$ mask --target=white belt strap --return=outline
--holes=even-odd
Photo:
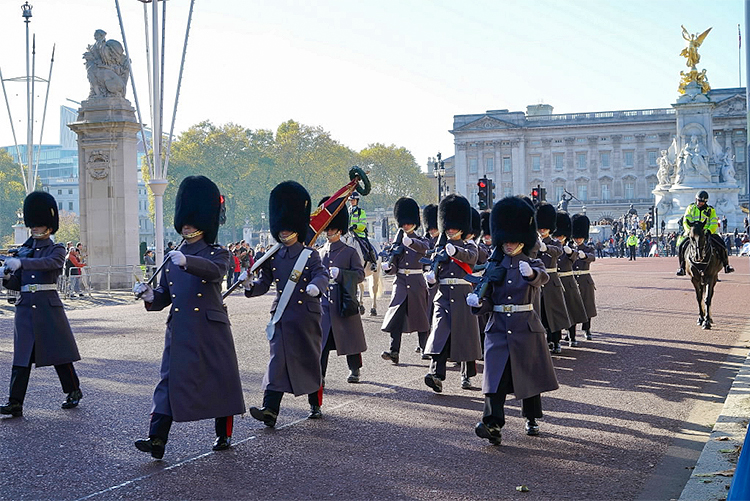
[[[546,268],[546,272],[549,273],[555,273],[557,272],[557,268]]]
[[[526,304],[522,305],[493,305],[493,311],[497,312],[510,313],[529,311],[533,310],[533,304]]]
[[[423,270],[419,269],[399,269],[398,268],[397,273],[405,275],[419,274],[423,273]]]
[[[558,276],[561,277],[571,276],[573,275],[573,271],[567,271],[565,272],[558,272]]]
[[[471,283],[467,281],[462,279],[451,278],[447,278],[445,279],[440,279],[439,282],[440,285],[472,285]]]
[[[58,285],[54,284],[29,284],[21,286],[21,292],[30,292],[43,291],[56,290]]]
[[[301,276],[303,268],[312,252],[312,249],[303,249],[295,264],[292,272],[283,290],[275,311],[274,315],[267,325],[266,329],[267,339],[272,340],[275,333],[275,325],[280,319],[287,305],[295,287]]]
[[[586,274],[590,274],[590,270],[578,270],[571,272],[576,276],[584,275]]]

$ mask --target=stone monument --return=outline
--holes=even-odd
[[[711,28],[700,34],[691,34],[682,26],[682,34],[688,45],[681,53],[687,60],[688,72],[680,72],[681,80],[678,91],[681,95],[673,106],[676,114],[676,133],[669,150],[662,150],[658,160],[657,185],[653,191],[660,218],[665,221],[667,231],[677,230],[679,221],[688,205],[694,201],[697,191],[706,190],[709,194],[709,204],[715,208],[719,218],[726,216],[729,228],[742,226],[742,214],[739,202],[739,186],[735,177],[734,156],[729,145],[724,151],[715,138],[713,128],[713,111],[716,105],[709,97],[710,88],[705,70],[699,71],[696,66],[700,60],[698,49],[709,33]]]
[[[124,288],[132,285],[132,266],[139,264],[137,169],[136,134],[140,129],[134,109],[125,97],[126,86],[129,74],[129,60],[120,43],[114,40],[106,40],[106,32],[96,29],[94,44],[88,46],[83,56],[91,91],[87,100],[82,101],[77,121],[68,125],[78,136],[80,216],[80,228],[82,241],[88,250],[88,268],[94,288]]]

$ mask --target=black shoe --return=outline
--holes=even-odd
[[[676,273],[676,276],[685,276],[686,274],[686,273],[684,268],[679,268]]]
[[[442,393],[442,382],[435,374],[428,373],[424,379],[426,385],[431,388],[437,393]]]
[[[322,414],[321,407],[318,405],[311,405],[310,408],[310,412],[308,416],[308,419],[318,419],[322,418]]]
[[[6,415],[10,414],[14,417],[19,417],[23,415],[23,405],[15,401],[9,400],[6,404],[0,407],[0,414]]]
[[[142,452],[146,452],[150,453],[153,458],[158,459],[162,459],[164,455],[165,451],[165,441],[162,439],[157,437],[153,437],[146,440],[139,440],[135,441],[135,447]]]
[[[385,351],[381,353],[381,357],[385,360],[390,360],[396,366],[399,362],[399,354],[400,353],[396,352]]]
[[[554,343],[553,353],[555,354],[559,354],[563,351],[562,350],[560,343]]]
[[[564,341],[569,341],[570,337],[569,339],[569,334],[565,333],[567,334],[563,334],[561,338]]]
[[[424,360],[431,360],[431,359],[430,355],[424,354],[424,352],[421,356],[421,359]]]
[[[730,265],[726,265],[724,268],[724,272],[728,274],[729,273],[731,273],[735,271],[733,267]]]
[[[588,340],[592,340],[592,336],[591,332],[587,330],[586,332],[585,330],[585,339]]]
[[[351,370],[347,380],[348,383],[359,383],[360,381],[360,369],[353,369],[355,370]]]
[[[539,435],[539,426],[536,421],[535,419],[527,419],[525,426],[525,430],[527,435],[531,436],[535,436]]]
[[[66,400],[62,403],[61,408],[64,409],[70,409],[76,407],[79,403],[83,396],[82,391],[78,389],[71,392],[67,395]]]
[[[212,450],[217,451],[225,450],[231,448],[231,437],[225,436],[220,436],[216,438],[216,439],[213,445]]]
[[[272,428],[275,426],[278,414],[272,410],[264,407],[263,408],[251,407],[249,411],[252,417],[257,420],[262,421],[264,425]]]
[[[478,437],[486,439],[493,445],[500,445],[502,437],[501,432],[501,428],[497,426],[489,426],[482,422],[479,422],[475,427],[475,433]]]
[[[472,389],[473,387],[470,378],[466,376],[463,376],[462,379],[461,388],[464,389]]]
[[[415,349],[415,353],[420,353],[422,352],[422,348],[419,346],[418,345]]]
[[[569,341],[569,347],[577,347],[579,346],[579,342],[578,341],[573,339]]]

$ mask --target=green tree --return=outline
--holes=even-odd
[[[23,201],[25,197],[25,192],[20,172],[20,167],[17,163],[13,162],[12,158],[5,149],[0,149],[0,234],[4,237],[10,235],[12,240],[13,231],[12,227],[17,221],[17,213],[23,206]]]
[[[55,233],[54,238],[55,242],[60,243],[64,245],[67,242],[72,242],[75,244],[80,241],[80,228],[78,215],[72,212],[64,211],[59,211],[59,227],[57,232]]]
[[[387,146],[380,143],[373,143],[359,153],[361,167],[370,172],[369,177],[372,184],[372,193],[363,200],[367,207],[374,207],[392,208],[398,198],[404,196],[414,198],[420,206],[433,202],[429,179],[421,171],[419,166],[410,151],[405,148],[394,145]]]

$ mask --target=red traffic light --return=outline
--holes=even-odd
[[[531,192],[532,197],[536,198],[537,196],[538,198],[539,192],[535,189],[533,189]]]
[[[479,181],[477,184],[478,187],[480,188],[484,188],[488,185],[483,181]]]

